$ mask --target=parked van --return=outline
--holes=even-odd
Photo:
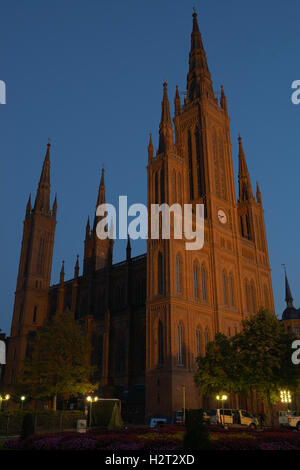
[[[289,416],[291,416],[295,415],[295,412],[293,411],[279,411],[279,425],[282,426],[289,426]]]
[[[248,427],[256,429],[258,426],[258,419],[247,411],[246,410],[224,409],[218,409],[214,410],[209,410],[210,414],[210,424],[217,424],[241,427]]]
[[[161,427],[167,424],[167,418],[152,418],[150,422],[150,428],[156,428]]]

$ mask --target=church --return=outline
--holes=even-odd
[[[182,101],[177,87],[175,91],[173,120],[171,118],[167,82],[163,83],[163,91],[158,150],[154,150],[151,134],[148,147],[147,181],[148,223],[151,224],[150,204],[204,204],[204,248],[198,251],[185,249],[186,240],[173,238],[147,239],[147,253],[136,257],[131,257],[131,246],[128,238],[125,261],[113,263],[113,239],[98,239],[96,232],[98,215],[86,225],[82,273],[77,256],[73,279],[65,281],[63,264],[58,285],[51,285],[52,257],[56,224],[57,200],[50,206],[50,142],[47,147],[35,201],[28,200],[26,209],[13,315],[4,380],[7,388],[13,389],[17,375],[28,352],[28,339],[57,312],[68,310],[81,324],[92,346],[91,363],[96,366],[101,396],[121,398],[123,409],[129,415],[148,420],[151,416],[170,415],[183,408],[183,399],[187,408],[212,407],[209,397],[201,397],[194,384],[197,356],[205,354],[207,344],[219,331],[230,337],[241,330],[241,320],[262,306],[274,312],[274,304],[261,192],[258,185],[254,195],[246,161],[242,138],[238,137],[239,149],[238,192],[236,196],[231,146],[229,109],[223,87],[215,94],[196,15],[194,11],[185,99]],[[105,178],[103,169],[95,206],[105,203]]]

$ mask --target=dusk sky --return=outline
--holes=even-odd
[[[58,203],[57,224],[53,262],[52,282],[58,282],[61,261],[65,260],[66,279],[72,277],[77,252],[82,266],[83,244],[87,216],[94,213],[102,163],[105,167],[107,201],[117,204],[119,195],[128,195],[129,204],[136,202],[146,203],[146,173],[148,134],[153,131],[153,144],[157,148],[163,81],[167,80],[172,112],[176,83],[183,97],[186,87],[193,6],[197,9],[198,19],[215,91],[219,93],[221,83],[226,93],[231,124],[232,154],[237,178],[238,133],[241,133],[253,187],[259,181],[264,207],[276,310],[280,316],[284,308],[284,278],[281,264],[285,262],[296,307],[300,307],[300,286],[299,239],[300,107],[291,103],[291,83],[300,78],[299,61],[299,28],[300,2],[295,0],[285,2],[274,0],[243,2],[236,0],[185,1],[181,0],[124,1],[76,0],[46,0],[8,1],[0,0],[0,44],[1,56],[0,79],[5,81],[7,88],[7,105],[0,105],[1,132],[0,137],[1,172],[0,194],[2,227],[1,234],[1,272],[0,329],[9,334],[19,259],[25,207],[30,192],[35,195],[48,139],[51,138],[51,183],[52,201],[57,191]],[[125,241],[115,241],[114,263],[125,258]],[[144,241],[132,242],[133,257],[146,251]]]

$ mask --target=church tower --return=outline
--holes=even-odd
[[[148,192],[149,236],[147,249],[146,356],[146,415],[169,414],[182,408],[186,396],[186,408],[197,408],[207,405],[199,395],[194,383],[197,356],[204,355],[207,344],[219,331],[230,337],[240,330],[242,320],[246,315],[257,312],[261,305],[274,311],[272,288],[261,196],[258,186],[256,201],[252,193],[251,184],[242,143],[239,138],[239,200],[236,197],[231,149],[230,124],[226,97],[222,86],[219,100],[215,95],[196,15],[194,11],[186,95],[183,105],[177,87],[175,95],[174,138],[166,83],[164,83],[158,150],[155,155],[151,135],[148,150]],[[150,239],[151,215],[151,204],[192,204],[194,210],[196,204],[204,204],[204,245],[202,250],[186,250],[186,239],[176,239],[173,235],[174,219],[171,218],[171,238]]]
[[[5,374],[5,382],[9,385],[14,383],[17,374],[21,367],[27,351],[28,335],[32,334],[39,326],[43,325],[47,316],[48,306],[48,295],[51,277],[52,260],[56,222],[57,201],[56,197],[51,210],[50,205],[50,143],[48,143],[34,204],[32,208],[30,196],[27,204],[24,223],[22,243],[14,305],[11,333],[9,340],[7,368]]]
[[[86,227],[86,234],[84,246],[84,276],[88,275],[102,268],[110,266],[112,262],[113,246],[113,239],[107,238],[102,240],[97,236],[96,229],[98,223],[105,216],[97,216],[96,213],[98,206],[106,203],[104,173],[104,168],[102,168],[100,183],[98,193],[96,206],[93,225],[91,230],[89,218],[88,219]]]

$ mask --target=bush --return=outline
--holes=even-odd
[[[35,433],[34,419],[32,414],[31,413],[27,413],[24,417],[23,420],[21,432],[20,439],[23,440]]]
[[[207,427],[204,423],[203,416],[203,410],[186,410],[186,432],[183,439],[183,445],[184,449],[201,450],[206,450],[211,449],[211,445],[208,431]]]

